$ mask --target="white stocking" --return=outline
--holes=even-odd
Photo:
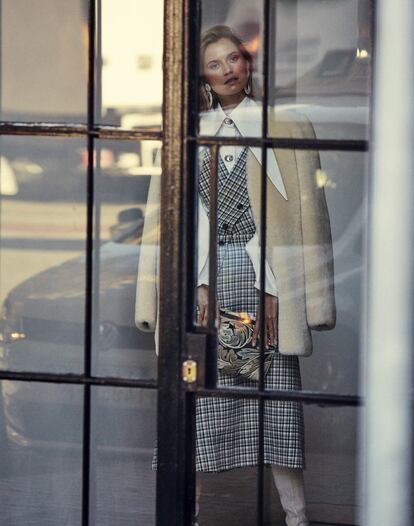
[[[196,492],[195,511],[195,515],[194,519],[193,526],[198,526],[198,520],[199,512],[200,508],[199,503],[201,492],[201,483],[200,476],[196,476]]]
[[[286,514],[286,522],[287,526],[310,526],[306,514],[306,507],[304,486],[303,469],[285,467],[273,464],[272,469],[273,478],[280,497],[281,504]]]

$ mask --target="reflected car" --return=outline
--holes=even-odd
[[[85,321],[85,257],[81,256],[39,273],[14,288],[4,301],[1,318],[0,345],[0,368],[17,371],[41,371],[51,373],[71,373],[82,374],[84,361]],[[127,209],[118,214],[118,223],[111,228],[111,241],[102,244],[99,250],[99,263],[94,267],[99,284],[99,291],[92,318],[92,374],[98,376],[154,379],[156,375],[156,359],[154,347],[154,333],[137,330],[134,321],[136,278],[144,216],[140,209]],[[67,390],[58,384],[4,381],[2,387],[3,424],[9,441],[23,446],[46,443],[74,444],[78,441],[83,409],[82,388],[75,391],[77,395],[68,397]],[[155,421],[155,404],[145,394],[131,396],[127,389],[92,388],[95,412],[100,415],[96,422],[107,427],[100,435],[111,437],[111,446],[126,446],[121,426],[113,426],[123,415],[136,422],[134,441],[147,448],[152,445]],[[39,415],[48,415],[43,420]],[[137,407],[137,396],[141,399]]]

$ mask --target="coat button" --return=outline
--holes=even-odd
[[[228,228],[228,224],[224,223],[222,225],[222,229],[225,230],[229,229]]]
[[[228,154],[230,155],[225,155],[224,159],[226,162],[230,162],[233,161],[234,158],[233,155]]]
[[[237,206],[238,211],[239,210],[243,209],[243,204],[239,203]]]
[[[225,242],[224,240],[220,240],[218,244],[221,246],[222,246],[226,243]]]
[[[228,117],[227,116],[224,120],[224,124],[231,126],[233,125],[233,120]]]

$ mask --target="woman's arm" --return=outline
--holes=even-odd
[[[261,316],[260,305],[258,308],[256,316],[256,322],[252,340],[252,344],[255,348],[258,339],[260,338],[260,328],[263,318],[265,325],[265,348],[268,349],[269,345],[276,346],[278,342],[278,310],[279,306],[277,297],[266,293],[265,296],[265,316]]]

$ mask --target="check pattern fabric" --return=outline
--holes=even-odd
[[[255,317],[259,299],[259,291],[253,286],[256,279],[254,269],[245,246],[255,233],[255,225],[252,217],[247,189],[246,166],[247,148],[243,148],[230,174],[219,155],[218,172],[218,197],[217,298],[221,309],[247,313]],[[196,471],[217,472],[258,464],[259,432],[257,400],[216,397],[196,397]],[[295,468],[305,468],[303,408],[301,402],[266,400],[264,406],[264,464],[275,464]],[[282,355],[277,351],[265,379],[266,389],[301,390],[301,377],[298,357]],[[199,170],[199,191],[202,202],[209,216],[210,154],[205,150]],[[221,388],[231,387],[257,389],[257,383],[240,376],[231,376],[219,370],[217,386]],[[156,468],[156,450],[152,466]]]
[[[247,148],[244,148],[238,158],[231,173],[229,173],[220,156],[218,167],[218,204],[217,217],[218,235],[217,258],[217,286],[218,300],[221,308],[239,312],[248,312],[252,317],[256,315],[257,293],[254,288],[255,274],[245,247],[246,243],[252,238],[255,232],[255,226],[251,214],[246,183],[246,170]],[[199,179],[199,189],[202,202],[209,217],[210,154],[206,153],[201,169]]]
[[[238,158],[231,173],[229,173],[220,155],[218,161],[218,203],[217,218],[219,243],[225,241],[228,236],[228,241],[234,241],[238,240],[247,243],[255,233],[255,227],[250,209],[246,177],[247,148],[244,148]],[[208,149],[204,154],[199,176],[199,190],[202,202],[204,206],[209,217],[210,189],[210,167],[211,157]]]

